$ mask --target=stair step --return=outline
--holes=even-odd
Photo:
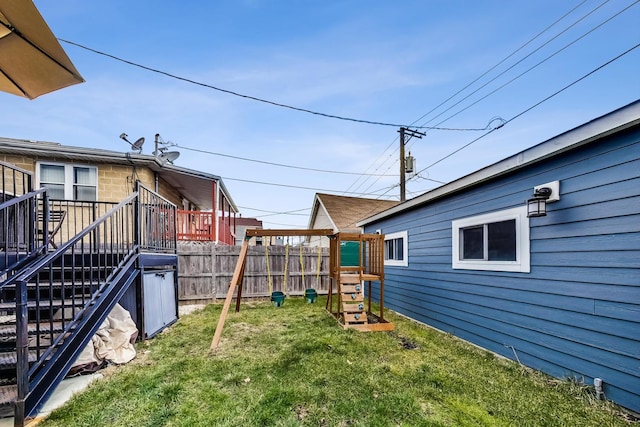
[[[8,369],[12,369],[16,367],[17,361],[17,355],[15,351],[0,353],[0,370]],[[28,357],[29,363],[33,363],[37,361],[38,355],[37,350],[28,350]]]
[[[56,300],[42,299],[39,303],[34,300],[27,301],[27,309],[35,309],[62,308],[81,307],[91,299],[91,295],[84,295],[84,301],[81,296],[77,295],[73,298],[70,297],[63,300]],[[4,311],[15,310],[15,302],[7,302],[3,303],[0,303],[0,311]]]
[[[345,293],[362,292],[362,285],[358,283],[359,284],[341,284],[341,292]]]
[[[360,304],[355,304],[343,302],[343,312],[350,313],[360,313],[360,312],[364,313],[364,304],[363,304],[361,309]]]
[[[47,334],[51,332],[58,333],[63,332],[62,322],[53,322],[53,325],[47,321],[41,322],[39,328],[36,323],[28,323],[28,332],[30,336],[37,333],[43,333]],[[16,327],[15,323],[8,325],[0,325],[0,341],[7,341],[7,340],[15,337],[16,333]],[[52,325],[54,329],[50,329]]]
[[[345,325],[358,324],[367,324],[368,322],[366,313],[346,313],[345,311],[344,316]]]
[[[14,409],[12,403],[17,400],[17,385],[5,385],[0,387],[0,418],[6,418],[10,417],[14,415]]]
[[[345,273],[347,274],[341,274],[340,277],[340,283],[345,284],[358,284],[361,282],[359,274],[351,274]]]
[[[342,301],[346,303],[347,302],[363,302],[364,300],[364,295],[361,293],[348,293],[342,292]]]

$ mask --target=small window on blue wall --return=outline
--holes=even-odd
[[[452,221],[452,268],[459,269],[530,272],[529,237],[529,225],[525,208],[521,207]]]
[[[387,266],[408,266],[408,250],[407,231],[392,233],[385,235],[385,251],[384,255],[385,257],[384,264]]]

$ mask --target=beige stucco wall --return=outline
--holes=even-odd
[[[38,161],[66,164],[73,164],[97,167],[98,189],[98,201],[109,202],[119,202],[134,191],[136,179],[141,181],[148,189],[155,190],[155,173],[146,167],[136,167],[135,174],[132,166],[81,161],[70,161],[66,159],[60,159],[53,156],[39,156],[35,158],[20,156],[0,154],[0,160],[34,173],[35,178],[36,165]],[[177,205],[180,210],[182,206],[182,196],[178,191],[163,180],[158,179],[158,193],[173,203]]]

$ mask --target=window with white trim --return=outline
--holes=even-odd
[[[384,248],[384,266],[408,266],[408,246],[407,231],[392,233],[385,235]]]
[[[47,163],[40,162],[37,166],[37,179],[39,186],[48,188],[49,197],[53,199],[57,199],[87,201],[97,201],[97,167],[71,164]]]
[[[457,269],[526,272],[530,271],[529,221],[526,214],[526,206],[515,208],[452,221],[452,268]]]

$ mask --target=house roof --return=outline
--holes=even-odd
[[[317,193],[315,197],[311,216],[308,228],[311,228],[320,208],[324,209],[332,223],[332,226],[335,231],[355,231],[360,229],[356,222],[366,217],[397,205],[398,201],[393,201],[363,198]]]
[[[67,146],[52,142],[32,141],[7,138],[0,138],[0,153],[29,156],[54,157],[59,159],[114,164],[144,166],[157,173],[159,177],[171,185],[202,210],[212,210],[212,182],[217,182],[233,209],[237,212],[238,209],[226,188],[221,177],[203,172],[189,169],[166,163],[162,163],[156,156],[143,154],[129,153],[82,147]]]
[[[235,220],[236,226],[245,226],[249,227],[249,226],[262,228],[263,223],[262,221],[255,218],[238,217],[237,216]]]
[[[363,226],[444,197],[533,164],[567,151],[590,143],[594,141],[640,124],[640,100],[636,100],[628,105],[586,123],[498,162],[456,180],[443,185],[380,213],[372,215],[358,222],[357,226]]]

